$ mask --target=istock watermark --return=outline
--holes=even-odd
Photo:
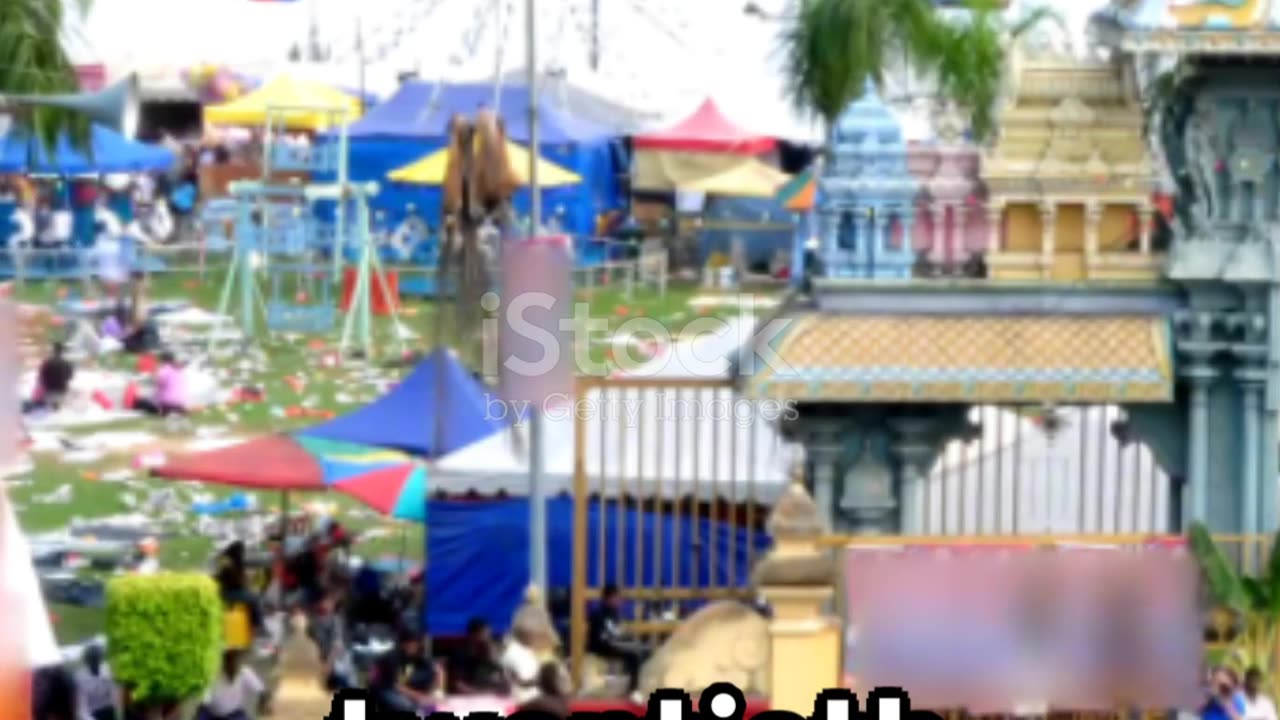
[[[481,306],[490,317],[485,319],[483,373],[491,378],[508,373],[531,379],[566,370],[563,362],[569,352],[574,374],[600,376],[614,371],[689,377],[725,377],[727,358],[733,358],[737,374],[748,377],[767,368],[781,374],[791,370],[774,347],[793,320],[781,317],[758,323],[763,303],[750,293],[719,300],[738,309],[738,317],[697,316],[675,320],[644,316],[630,317],[615,326],[607,318],[590,314],[590,303],[566,301],[549,293],[526,292],[502,302],[496,293],[486,293]],[[509,349],[518,345],[519,356]]]
[[[527,417],[530,411],[536,410],[544,417],[554,421],[582,420],[612,423],[630,428],[645,426],[672,420],[730,423],[739,428],[748,428],[761,421],[772,423],[791,421],[798,418],[799,412],[795,401],[766,399],[752,400],[734,396],[727,392],[712,389],[698,390],[674,390],[655,388],[636,393],[622,394],[596,394],[581,398],[573,398],[565,394],[554,394],[541,403],[505,400],[495,394],[486,397],[486,419],[497,422],[505,422]]]

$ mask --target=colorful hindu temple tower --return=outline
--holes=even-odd
[[[911,240],[916,208],[917,183],[908,170],[902,129],[897,117],[880,99],[873,85],[868,84],[861,98],[849,106],[834,128],[830,158],[819,181],[820,200],[818,206],[823,257],[827,274],[837,278],[904,279],[911,277],[915,254]]]
[[[1280,50],[1280,37],[1268,30],[1271,7],[1251,9],[1252,26],[1222,25],[1241,13],[1226,4],[1194,11],[1151,1],[1120,3],[1098,15],[1093,28],[1115,49],[1073,54],[1032,42],[1012,50],[997,134],[983,147],[967,144],[946,108],[937,108],[932,141],[902,144],[890,128],[893,113],[868,92],[842,117],[822,187],[827,263],[777,314],[786,326],[757,357],[743,391],[795,405],[785,431],[805,445],[808,478],[816,503],[833,527],[848,533],[967,534],[1174,532],[1199,519],[1218,532],[1256,532],[1277,527],[1277,430],[1280,297],[1280,95],[1273,90],[1276,65],[1236,63],[1227,56],[1267,57]],[[1150,52],[1190,51],[1195,74],[1168,97],[1157,96]],[[863,218],[887,217],[885,232],[868,225],[874,254],[853,252],[846,214],[863,207]],[[897,162],[883,159],[903,150],[917,183],[910,206],[901,201]],[[874,191],[860,159],[871,153],[883,164]],[[1144,106],[1168,106],[1153,138]],[[1172,207],[1158,190],[1170,175],[1175,178]],[[1192,27],[1177,18],[1189,13],[1202,18]]]

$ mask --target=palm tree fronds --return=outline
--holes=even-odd
[[[83,0],[0,0],[0,95],[38,95],[78,91],[78,80],[74,65],[62,44],[63,30],[71,3],[87,5]],[[67,135],[77,147],[88,147],[89,123],[81,114],[54,108],[19,109],[14,119],[47,148],[53,148],[60,136]]]
[[[1250,608],[1249,595],[1242,580],[1236,573],[1221,550],[1213,540],[1206,526],[1200,522],[1191,526],[1188,532],[1188,540],[1191,552],[1198,562],[1209,590],[1217,601],[1234,610],[1244,612]]]

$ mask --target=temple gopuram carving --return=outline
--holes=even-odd
[[[997,279],[1108,280],[1153,280],[1159,275],[1163,259],[1152,247],[1153,169],[1146,142],[1142,107],[1117,65],[1107,60],[1079,59],[1051,51],[1031,52],[1024,50],[1014,53],[1008,101],[1001,116],[998,141],[983,157],[981,173],[989,194],[987,211],[990,221],[986,263],[989,276]]]
[[[921,185],[916,205],[917,225],[913,244],[918,256],[916,276],[962,275],[977,276],[983,275],[982,256],[987,248],[987,220],[984,208],[984,192],[978,175],[980,156],[978,148],[967,140],[965,122],[955,103],[948,103],[936,113],[935,133],[931,141],[909,143],[908,148],[908,164]]]
[[[875,279],[910,278],[915,258],[912,242],[917,184],[907,169],[906,148],[898,118],[880,99],[873,86],[868,85],[861,99],[850,105],[834,129],[834,146],[819,182],[819,217],[823,256],[828,272],[833,277]]]

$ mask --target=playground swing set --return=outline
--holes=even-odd
[[[379,190],[378,184],[350,182],[347,170],[347,138],[345,121],[333,122],[337,136],[312,148],[278,142],[291,114],[329,112],[337,116],[345,109],[272,107],[267,114],[262,180],[234,182],[228,189],[236,205],[235,235],[231,263],[222,287],[218,310],[220,316],[234,315],[245,343],[257,336],[259,315],[264,319],[268,333],[324,334],[333,330],[339,313],[331,287],[342,277],[344,246],[356,249],[354,280],[338,348],[343,355],[354,351],[366,358],[374,357],[372,292],[391,293],[370,229],[370,200]],[[381,297],[381,305],[389,310],[399,351],[405,352],[404,335],[396,308],[399,298]],[[335,218],[331,230],[314,221],[316,203],[333,202]],[[323,182],[274,181],[275,172],[307,172],[311,178],[331,177]],[[327,251],[332,265],[316,260],[322,250]],[[261,290],[264,273],[271,294],[266,298]],[[210,337],[210,350],[216,338]]]

